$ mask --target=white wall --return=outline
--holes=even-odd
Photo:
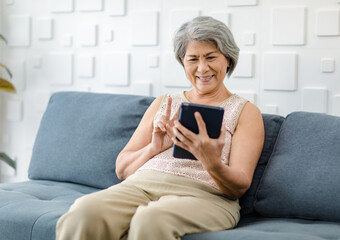
[[[229,25],[241,50],[239,66],[231,79],[226,79],[225,83],[230,90],[246,97],[260,107],[263,112],[285,115],[293,111],[305,110],[340,115],[340,0],[132,0],[2,0],[1,30],[10,43],[8,47],[1,45],[1,61],[7,64],[15,75],[13,80],[18,90],[17,95],[3,94],[1,150],[4,150],[18,161],[18,170],[15,177],[13,172],[2,163],[2,181],[17,181],[26,179],[31,152],[40,120],[52,92],[68,90],[138,94],[157,96],[166,92],[173,92],[191,88],[180,65],[176,63],[172,52],[171,41],[174,30],[185,21],[199,15],[212,15]]]

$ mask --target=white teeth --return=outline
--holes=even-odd
[[[198,76],[199,79],[206,80],[210,79],[214,76],[212,75],[208,77],[200,77]]]

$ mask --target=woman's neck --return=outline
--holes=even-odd
[[[210,105],[218,105],[225,100],[231,96],[232,96],[232,93],[226,88],[224,87],[220,89],[220,90],[212,92],[206,93],[202,93],[194,89],[184,92],[186,98],[192,103]]]

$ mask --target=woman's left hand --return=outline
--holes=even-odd
[[[174,137],[172,139],[175,144],[180,147],[192,153],[197,159],[201,161],[206,170],[213,169],[217,167],[221,164],[222,154],[222,150],[224,146],[225,142],[225,136],[226,132],[224,123],[222,124],[220,136],[216,139],[210,138],[207,132],[206,125],[200,113],[195,111],[195,117],[198,127],[199,132],[200,133],[196,134],[191,131],[183,126],[179,121],[175,121],[173,129],[175,135],[178,139]]]

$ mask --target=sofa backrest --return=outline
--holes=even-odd
[[[266,217],[278,217],[285,218],[289,217],[330,221],[340,221],[340,121],[340,117],[317,113],[299,112],[295,112],[288,115],[282,126],[275,146],[272,155],[266,168],[257,191],[256,200],[254,205],[257,212]]]
[[[60,92],[52,95],[49,103],[41,121],[38,133],[35,142],[29,169],[29,178],[34,179],[49,180],[71,182],[99,188],[105,188],[120,182],[115,173],[115,161],[117,156],[129,140],[147,108],[155,98],[151,97],[127,95],[104,94],[80,92]],[[277,115],[262,114],[266,132],[264,147],[250,188],[240,200],[242,216],[253,216],[255,196],[261,177],[271,154],[279,131],[284,118]]]
[[[279,133],[281,126],[285,119],[284,117],[278,115],[266,114],[262,114],[265,130],[265,139],[263,149],[257,166],[254,174],[253,179],[251,186],[245,194],[240,198],[241,214],[242,217],[250,217],[258,215],[254,210],[254,203],[256,194],[261,178],[266,167],[269,159],[271,155]]]
[[[105,188],[120,182],[115,173],[115,161],[117,156],[129,140],[147,108],[154,99],[153,97],[77,92],[60,92],[52,95],[46,110],[42,118],[34,146],[31,160],[29,168],[29,178],[60,181],[72,182],[99,188]]]

